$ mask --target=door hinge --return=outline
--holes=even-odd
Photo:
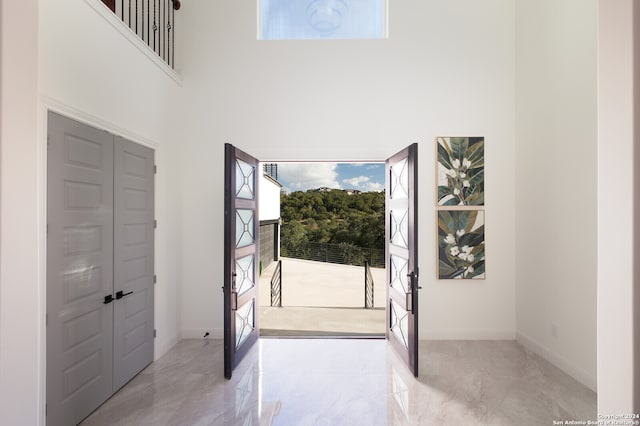
[[[45,318],[46,324],[47,327],[48,325],[48,313],[46,313],[45,316],[46,320]]]
[[[154,229],[157,228],[157,220],[154,220]]]
[[[45,402],[45,416],[47,416],[48,412],[48,406]]]
[[[157,174],[157,165],[154,165],[154,174]]]
[[[155,339],[157,335],[157,331],[155,328],[154,330],[154,337]]]
[[[154,284],[157,284],[157,275],[154,275],[154,281],[153,279]]]

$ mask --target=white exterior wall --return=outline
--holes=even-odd
[[[223,236],[223,143],[228,142],[264,161],[287,160],[383,160],[413,142],[419,142],[420,277],[423,288],[420,299],[420,338],[513,339],[515,335],[515,216],[514,196],[515,152],[515,52],[514,3],[510,0],[462,0],[440,1],[408,0],[390,3],[389,40],[320,41],[256,41],[256,2],[193,0],[184,9],[184,45],[185,133],[183,148],[184,170],[181,205],[189,215],[182,220],[182,336],[221,335],[223,324],[223,302],[218,283],[222,282]],[[435,281],[435,136],[486,136],[486,173],[487,279],[483,281]]]
[[[543,356],[592,389],[596,390],[596,347],[597,191],[597,100],[596,96],[597,32],[597,0],[517,0],[516,6],[516,213],[517,340]]]
[[[280,218],[280,191],[281,187],[270,179],[260,172],[259,191],[259,221],[270,220],[276,220]]]

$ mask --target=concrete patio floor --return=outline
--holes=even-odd
[[[259,282],[260,332],[261,336],[364,336],[385,335],[385,301],[386,297],[385,268],[371,268],[374,285],[374,309],[364,309],[364,267],[353,266],[286,258],[282,258],[282,307],[270,307],[270,281],[276,268],[276,261],[263,271]]]

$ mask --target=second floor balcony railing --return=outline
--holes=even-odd
[[[173,69],[175,65],[175,12],[181,8],[180,0],[101,0],[104,4],[116,14],[122,21],[126,25],[165,62]]]

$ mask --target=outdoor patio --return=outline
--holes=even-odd
[[[259,286],[260,322],[260,335],[265,336],[364,336],[385,335],[385,303],[386,298],[385,279],[385,270],[381,268],[371,268],[371,273],[374,283],[374,308],[365,308],[365,267],[310,261],[282,257],[282,307],[270,307],[271,295],[270,282],[278,262],[274,262],[261,273]]]

